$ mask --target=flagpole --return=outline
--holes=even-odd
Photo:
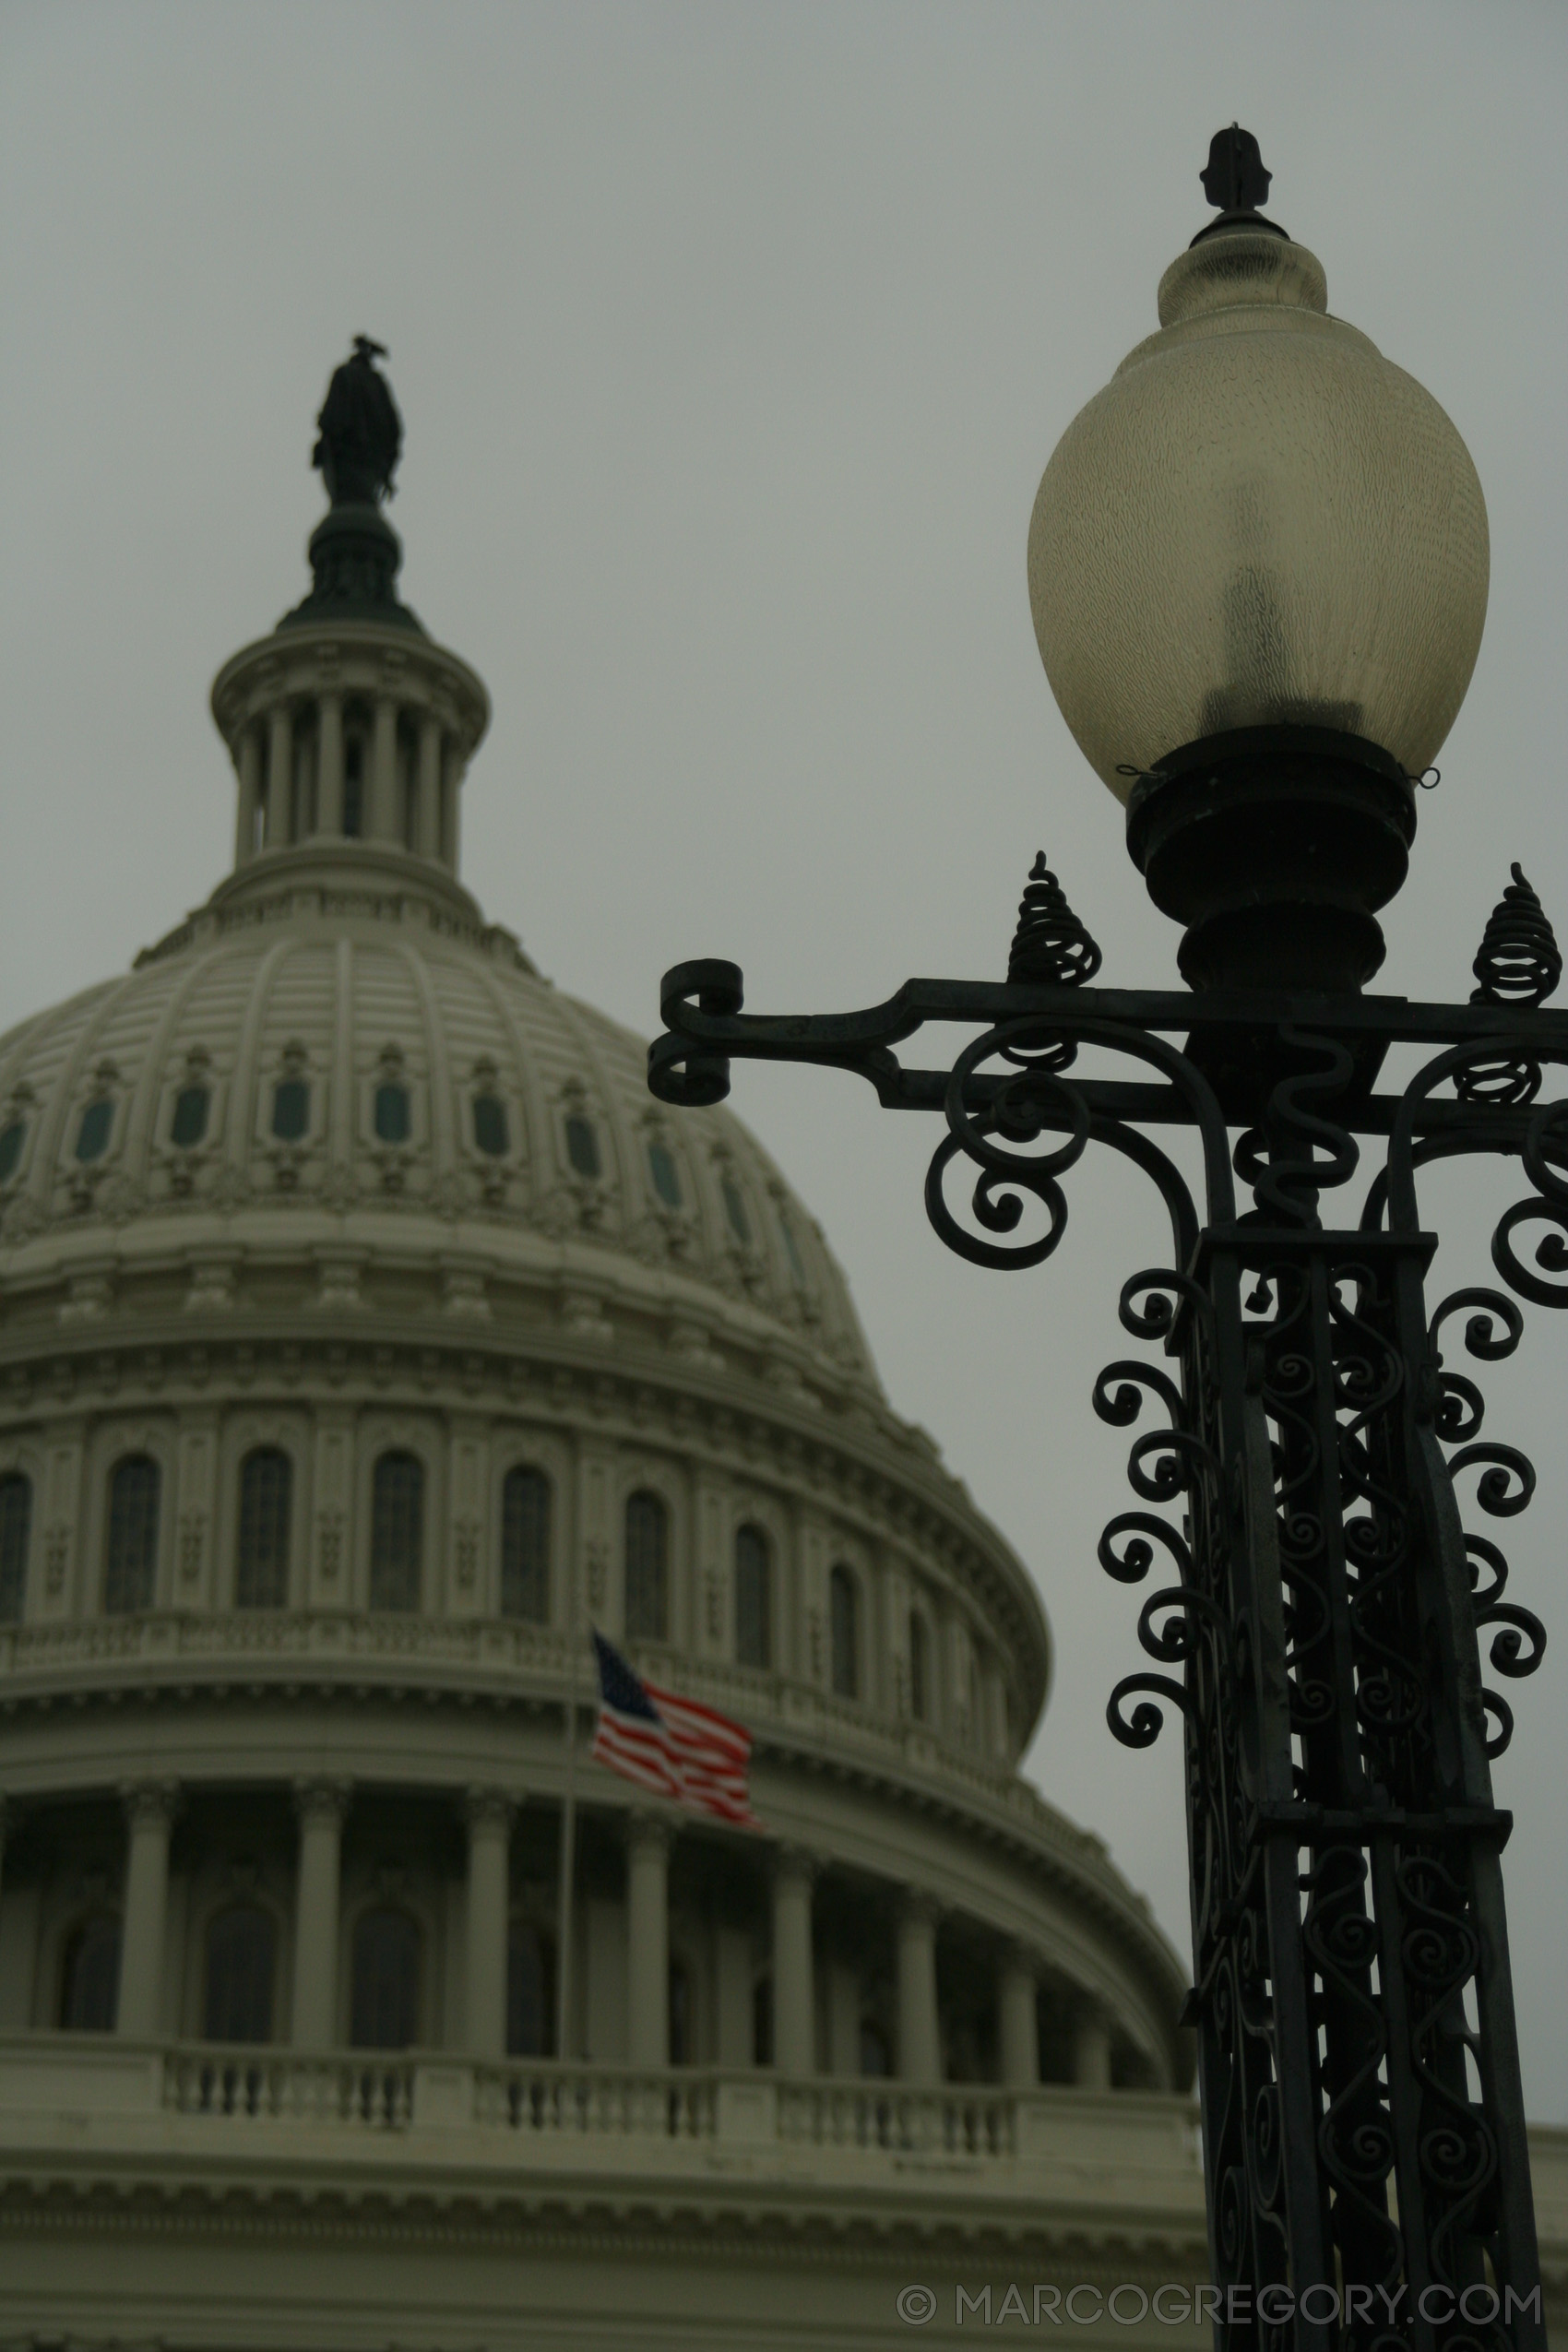
[[[568,1579],[568,1681],[564,1714],[565,1767],[558,1874],[559,1903],[555,2034],[555,2055],[564,2061],[568,2056],[575,1899],[576,1813],[576,1776],[578,1652],[577,1577],[575,1567]]]

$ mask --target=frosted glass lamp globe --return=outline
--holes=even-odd
[[[1486,616],[1489,532],[1480,484],[1461,436],[1437,401],[1355,328],[1327,314],[1324,270],[1311,253],[1275,230],[1220,222],[1168,268],[1158,290],[1160,331],[1137,346],[1063,434],[1040,482],[1028,542],[1029,587],[1037,639],[1051,687],[1070,729],[1096,773],[1125,802],[1135,772],[1197,740],[1252,727],[1304,726],[1337,731],[1378,745],[1412,776],[1430,764],[1452,725],[1472,674]]]

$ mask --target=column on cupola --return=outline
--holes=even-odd
[[[371,757],[370,810],[366,832],[370,838],[379,841],[401,840],[401,828],[396,805],[398,705],[392,695],[383,692],[374,698]]]
[[[261,742],[258,725],[249,722],[241,730],[236,749],[238,785],[235,845],[235,866],[244,865],[255,853],[256,817],[260,798],[261,770]]]
[[[179,1794],[177,1783],[150,1780],[128,1787],[124,1792],[127,1826],[127,1849],[116,2029],[121,2035],[141,2039],[153,2037],[160,2026],[168,1907],[170,1838]]]
[[[418,754],[415,854],[436,862],[441,857],[441,802],[443,730],[439,716],[427,711],[421,719]]]
[[[339,837],[343,831],[344,747],[342,695],[336,689],[323,690],[318,698],[318,743],[317,829],[322,835]]]
[[[468,1836],[466,2048],[478,2059],[499,2060],[505,2053],[507,1983],[510,1837],[516,1807],[513,1800],[500,1788],[472,1788],[468,1793],[465,1809]]]
[[[298,2047],[319,2049],[329,2048],[335,2038],[340,1895],[341,1833],[350,1794],[349,1783],[315,1778],[297,1782],[295,1791],[300,1834],[296,1900],[291,2042]]]
[[[897,2069],[900,2080],[915,2085],[935,2085],[941,2079],[941,2053],[935,1970],[935,1931],[940,1907],[928,1896],[912,1893],[906,1895],[899,1906],[897,1923]]]
[[[1111,2085],[1111,2034],[1109,2017],[1098,2006],[1085,2005],[1075,2021],[1074,2081],[1080,2086],[1096,2090],[1109,2090]]]
[[[777,1855],[773,1882],[773,2012],[775,2067],[781,2075],[801,2079],[814,2072],[815,2018],[813,1942],[813,1888],[818,1867],[814,1857],[799,1848],[786,1846]]]
[[[267,778],[265,846],[271,849],[288,845],[291,837],[292,766],[292,719],[287,704],[279,703],[269,713]]]
[[[1039,2086],[1039,2077],[1036,1965],[1031,1954],[1024,1946],[1013,1945],[1004,1950],[999,1968],[997,1994],[1001,2075],[1004,2085],[1012,2089],[1030,2089]]]
[[[466,764],[455,742],[449,742],[445,748],[441,801],[442,819],[440,857],[455,873],[459,870],[460,792]]]
[[[647,1812],[634,1812],[627,1826],[627,2048],[630,2065],[664,2068],[669,2062],[669,1972],[668,1871],[672,1833],[669,1823]]]

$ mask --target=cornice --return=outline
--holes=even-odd
[[[853,2192],[804,2181],[761,2184],[740,2178],[685,2183],[630,2176],[590,2184],[549,2176],[469,2187],[440,2164],[410,2162],[394,2186],[339,2163],[315,2178],[293,2167],[287,2180],[247,2174],[233,2164],[75,2158],[0,2169],[0,2236],[38,2231],[135,2238],[198,2235],[212,2239],[487,2249],[674,2263],[737,2242],[792,2267],[839,2267],[846,2259],[894,2261],[912,2244],[960,2252],[981,2245],[1071,2259],[1086,2285],[1169,2275],[1173,2263],[1193,2281],[1206,2275],[1207,2247],[1200,2198],[1194,2214],[1114,2203],[1043,2213],[1037,2183],[988,2181],[984,2197],[955,2199],[950,2163]]]
[[[239,731],[279,702],[331,691],[348,694],[396,690],[400,701],[436,707],[455,726],[465,757],[472,754],[490,720],[490,699],[482,681],[468,662],[431,638],[375,621],[321,620],[290,625],[238,649],[218,671],[209,693],[214,722],[232,753]]]

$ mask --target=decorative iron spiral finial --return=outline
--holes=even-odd
[[[1554,992],[1562,976],[1562,961],[1550,923],[1517,862],[1511,867],[1513,881],[1489,919],[1473,968],[1479,984],[1471,997],[1472,1004],[1537,1007]],[[1455,1075],[1455,1091],[1462,1101],[1521,1107],[1537,1099],[1542,1081],[1541,1064],[1526,1055],[1479,1056]]]
[[[1538,1006],[1554,992],[1562,977],[1562,960],[1550,922],[1516,861],[1511,867],[1512,882],[1490,917],[1472,968],[1479,983],[1470,1001],[1476,1004],[1526,1004]]]
[[[1075,986],[1086,985],[1101,968],[1102,952],[1071,908],[1056,877],[1047,867],[1043,850],[1038,854],[1020,903],[1018,921],[1009,956],[1008,981]]]

